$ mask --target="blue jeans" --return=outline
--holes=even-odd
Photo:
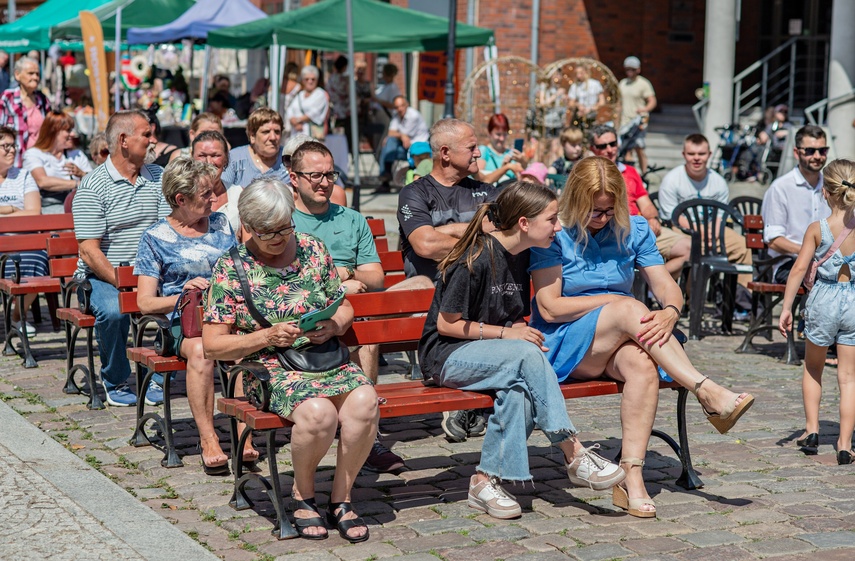
[[[130,326],[130,316],[119,312],[118,299],[118,291],[116,287],[91,275],[88,279],[92,287],[90,302],[90,308],[96,319],[95,327],[101,366],[101,377],[107,389],[112,389],[126,382],[130,375],[130,365],[126,353],[127,343]]]
[[[391,174],[393,165],[396,160],[407,160],[407,152],[404,148],[400,138],[389,136],[387,139],[381,151],[380,158],[381,174]]]
[[[445,362],[438,381],[442,386],[466,390],[495,392],[494,413],[489,417],[478,472],[508,480],[531,480],[526,441],[536,424],[542,429],[552,444],[556,445],[572,437],[577,432],[567,413],[565,401],[559,387],[556,374],[540,349],[530,342],[519,340],[485,340],[468,343],[453,352]]]

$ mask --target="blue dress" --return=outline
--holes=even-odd
[[[631,216],[630,232],[625,242],[625,247],[620,247],[611,220],[605,228],[593,235],[589,235],[587,245],[583,246],[576,242],[576,229],[565,228],[558,232],[549,248],[532,248],[529,272],[561,265],[562,271],[562,297],[616,294],[630,296],[636,267],[640,268],[665,264],[655,244],[655,238],[645,218],[638,216]],[[555,369],[559,381],[564,381],[582,360],[592,343],[601,307],[592,311],[574,321],[566,323],[547,323],[540,315],[536,300],[532,304],[531,325],[544,333],[548,359]]]

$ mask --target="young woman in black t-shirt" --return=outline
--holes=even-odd
[[[461,239],[439,266],[440,276],[419,346],[420,362],[424,373],[443,386],[475,391],[495,392],[494,412],[489,421],[482,449],[481,461],[470,481],[468,505],[497,518],[512,518],[521,515],[520,505],[499,485],[499,480],[525,481],[530,479],[526,442],[536,423],[564,454],[568,474],[572,483],[602,490],[620,483],[626,475],[621,468],[582,446],[575,436],[577,431],[569,419],[555,373],[544,355],[543,333],[525,324],[530,305],[530,281],[527,271],[530,247],[548,247],[559,228],[558,207],[554,193],[540,184],[516,182],[504,190],[495,202],[483,205],[475,215]]]

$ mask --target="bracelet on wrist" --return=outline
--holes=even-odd
[[[484,324],[483,322],[479,322],[479,340],[483,340],[483,328]]]
[[[664,307],[663,310],[666,309],[670,308],[674,310],[677,314],[677,318],[680,318],[682,314],[681,315],[681,311],[674,305],[670,304]]]
[[[502,339],[503,337],[504,331],[506,326],[502,326],[499,334],[498,339]]]

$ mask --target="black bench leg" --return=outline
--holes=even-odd
[[[689,393],[687,389],[681,387],[677,389],[678,393],[677,410],[679,449],[677,452],[680,457],[683,470],[676,483],[687,490],[694,490],[703,487],[703,483],[696,473],[692,465],[687,432],[686,409],[687,400]]]
[[[21,310],[21,329],[10,328],[12,331],[17,333],[21,342],[24,360],[23,365],[26,368],[35,368],[39,366],[32,354],[29,343],[29,337],[26,328],[26,312],[24,304],[24,295],[19,295],[18,305],[18,309]],[[10,320],[9,325],[11,325],[11,310],[9,313]],[[8,347],[9,338],[7,335],[7,345]]]
[[[268,489],[268,494],[273,504],[277,514],[277,523],[272,532],[279,540],[290,539],[299,537],[299,535],[288,519],[283,496],[276,462],[275,447],[275,430],[268,430],[266,436],[267,443],[268,465],[270,474],[269,477],[272,488]]]
[[[173,376],[171,372],[165,372],[163,379],[163,391],[164,395],[163,410],[163,434],[166,449],[164,458],[161,461],[161,465],[168,468],[182,467],[183,463],[176,451],[174,443],[174,436],[172,428],[171,401],[171,391],[170,387]],[[144,395],[137,398],[144,400]]]
[[[90,387],[90,399],[87,405],[88,409],[104,409],[105,406],[98,393],[94,361],[94,327],[86,328],[86,342],[87,362],[86,373]]]
[[[79,394],[84,393],[75,381],[76,373],[82,373],[89,386],[89,400],[87,404],[87,409],[104,409],[104,405],[97,391],[94,362],[93,328],[86,328],[86,341],[87,365],[74,365],[74,353],[78,336],[82,328],[73,326],[70,322],[65,322],[66,344],[67,355],[66,362],[67,379],[63,392],[67,394]]]
[[[230,417],[231,430],[232,436],[231,440],[232,456],[232,471],[235,483],[233,493],[229,503],[235,510],[244,510],[252,507],[254,503],[251,500],[245,493],[244,489],[247,482],[258,479],[267,487],[269,486],[262,476],[251,472],[243,475],[243,470],[242,453],[236,452],[243,449],[247,440],[251,437],[252,431],[248,425],[238,439],[234,438],[237,433],[237,421],[234,417]]]

